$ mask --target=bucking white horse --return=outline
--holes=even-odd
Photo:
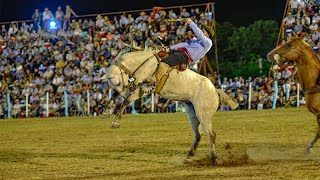
[[[229,105],[233,110],[239,105],[234,101],[225,93],[221,90],[217,90],[209,79],[193,71],[188,69],[182,72],[176,69],[174,69],[169,73],[168,78],[159,94],[163,97],[174,100],[182,101],[186,102],[186,109],[188,116],[194,135],[194,141],[188,154],[188,158],[193,157],[201,136],[198,130],[200,123],[208,138],[210,147],[210,156],[213,166],[217,161],[217,155],[215,149],[216,134],[213,129],[211,121],[218,108],[220,102]],[[115,119],[112,123],[112,127],[119,127],[119,120],[125,108],[129,103],[134,101],[141,97],[144,92],[143,86],[147,84],[154,84],[155,82],[157,70],[159,66],[168,66],[165,64],[159,62],[153,51],[139,51],[126,54],[118,58],[109,68],[107,73],[107,77],[109,85],[118,92],[120,96],[124,97],[125,101],[123,106],[119,111]],[[110,108],[116,97],[114,97],[109,102],[108,107]],[[108,108],[105,112],[109,112]]]

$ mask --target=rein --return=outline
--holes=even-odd
[[[111,64],[116,66],[121,70],[122,70],[127,74],[129,75],[129,79],[134,78],[135,80],[135,77],[134,76],[137,71],[138,70],[147,62],[153,57],[155,56],[153,55],[151,56],[144,61],[132,72],[124,65],[121,62],[117,61]],[[126,85],[124,85],[125,90],[127,87],[131,91],[135,90],[137,86],[141,85],[140,84],[136,85],[135,86],[134,81],[129,81],[129,83],[126,87]],[[123,73],[121,72],[122,81],[124,82]],[[122,92],[125,91],[124,89]]]

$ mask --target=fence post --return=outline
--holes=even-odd
[[[289,89],[287,85],[285,91],[286,89],[286,100],[289,100],[290,96],[290,87]]]
[[[68,117],[69,116],[68,111],[68,95],[66,91],[64,91],[64,95],[65,107],[65,116]]]
[[[275,109],[276,108],[276,104],[278,93],[278,83],[276,79],[274,82],[274,93],[273,100],[272,109]]]
[[[108,91],[109,91],[109,101],[112,97],[112,89],[110,87]],[[111,107],[109,111],[110,115],[112,114],[112,110]]]
[[[110,87],[108,91],[109,95],[109,101],[112,97],[112,89]]]
[[[28,103],[29,105],[28,98],[29,100],[29,95],[30,94],[26,93],[26,98],[25,102],[26,108],[26,118],[28,118]]]
[[[175,101],[175,109],[176,111],[174,112],[178,112],[179,105],[178,101]]]
[[[49,94],[50,93],[46,92],[46,117],[49,117]]]
[[[297,83],[297,107],[301,106],[300,105],[300,85],[301,84]]]
[[[135,101],[131,102],[132,108],[131,114],[136,114],[135,106],[135,102],[133,102]]]
[[[87,91],[87,105],[88,113],[87,111],[88,115],[89,117],[90,115],[90,101],[89,96],[90,98],[90,93],[88,89]]]
[[[151,101],[152,105],[151,108],[151,112],[154,113],[155,109],[154,97],[154,93],[152,93],[151,96]]]
[[[249,87],[248,100],[248,110],[252,109],[251,108],[252,92],[252,84],[253,83],[249,82]]]
[[[11,108],[10,95],[11,94],[7,93],[7,98],[8,112],[8,118],[11,118]]]

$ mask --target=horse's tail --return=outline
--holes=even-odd
[[[228,95],[222,90],[220,89],[216,89],[216,90],[218,93],[220,97],[220,102],[225,105],[229,106],[232,110],[234,110],[240,105]]]

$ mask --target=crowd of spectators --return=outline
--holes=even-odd
[[[109,87],[107,81],[101,78],[120,51],[127,48],[124,44],[133,44],[142,48],[152,47],[157,44],[156,37],[161,36],[164,44],[168,45],[190,40],[194,36],[192,30],[183,22],[166,22],[162,19],[182,18],[191,17],[196,24],[207,24],[212,16],[203,12],[200,8],[182,9],[180,11],[155,9],[151,12],[141,12],[137,14],[124,14],[112,16],[98,16],[94,18],[79,18],[70,6],[66,6],[65,11],[59,6],[54,15],[48,7],[42,13],[37,9],[32,16],[33,23],[20,23],[12,22],[10,26],[2,25],[0,37],[0,55],[1,59],[0,66],[0,118],[6,117],[10,108],[12,117],[24,117],[26,110],[26,94],[28,94],[28,114],[32,117],[46,117],[46,109],[49,108],[49,116],[64,116],[66,108],[70,115],[98,115],[102,113],[109,95]],[[223,89],[240,103],[239,109],[247,109],[248,103],[249,82],[252,82],[252,107],[257,109],[270,108],[272,101],[273,78],[261,77],[245,80],[242,77],[231,79],[217,77],[216,87]],[[293,79],[295,69],[287,64],[282,67],[278,67],[275,74],[284,85],[279,88],[280,92],[277,102],[278,106],[284,106],[288,103],[293,104],[295,100],[296,86]],[[155,112],[167,112],[184,111],[180,103],[177,107],[174,102],[155,95]],[[151,112],[151,97],[147,96],[136,101],[134,105],[136,112],[141,113]],[[112,111],[116,112],[123,102],[124,98],[118,98]],[[55,28],[51,28],[49,23],[54,20],[57,24]],[[125,112],[130,113],[133,106],[129,106]],[[47,94],[49,103],[46,107]],[[290,98],[285,95],[289,91]],[[296,13],[303,12],[297,9]],[[287,17],[284,22],[289,22]]]
[[[141,12],[137,14],[124,14],[112,16],[105,16],[99,15],[94,18],[80,18],[68,4],[64,10],[59,6],[54,14],[48,7],[41,12],[37,8],[32,16],[33,23],[20,23],[12,22],[10,26],[2,25],[0,40],[0,55],[1,59],[0,68],[0,118],[8,115],[8,100],[10,105],[12,117],[24,117],[26,109],[26,93],[29,97],[28,112],[29,116],[41,117],[46,115],[46,109],[49,108],[49,116],[60,116],[65,114],[65,107],[66,103],[69,114],[88,114],[88,100],[90,107],[90,115],[97,115],[101,114],[107,101],[109,88],[107,81],[101,78],[120,51],[127,48],[125,44],[133,44],[142,48],[152,47],[157,44],[156,37],[160,35],[163,39],[163,43],[167,45],[191,39],[194,34],[185,22],[164,22],[163,19],[191,17],[196,24],[207,24],[208,20],[204,13],[198,8],[188,10],[184,8],[178,12],[155,9],[151,12]],[[155,99],[156,112],[168,112],[175,111],[175,106],[173,102],[162,98],[157,95]],[[150,112],[150,97],[145,97],[136,102],[135,110],[139,112]],[[113,110],[117,111],[124,99],[118,98]],[[47,92],[49,97],[48,107],[46,106]],[[56,23],[56,27],[51,27],[52,20]],[[131,112],[130,106],[126,111]],[[67,99],[63,96],[67,92]],[[89,101],[87,97],[89,91]]]
[[[275,107],[286,107],[297,106],[298,100],[300,106],[304,106],[306,102],[302,91],[298,90],[298,85],[296,79],[297,68],[292,63],[282,63],[284,64],[274,65],[271,69],[272,75],[253,78],[250,78],[246,80],[241,77],[232,79],[223,78],[218,80],[217,86],[227,91],[227,93],[238,101],[240,105],[239,109],[248,109],[249,81],[252,85],[251,102],[251,109],[261,109],[272,108],[274,103],[275,83],[275,79],[277,82],[278,95],[276,97]],[[283,19],[284,37],[283,41],[289,41],[293,36],[293,32],[299,34],[303,32],[305,33],[305,39],[313,48],[315,52],[319,55],[320,41],[320,29],[318,28],[320,21],[319,11],[320,9],[320,0],[290,0],[288,10],[287,16]],[[223,109],[228,109],[228,107],[223,107]]]

